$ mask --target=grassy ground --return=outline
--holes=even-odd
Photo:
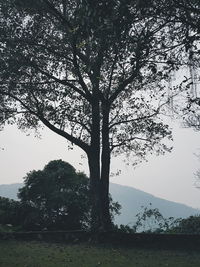
[[[153,249],[119,248],[112,248],[107,246],[103,247],[104,246],[74,245],[52,244],[48,243],[30,242],[6,241],[0,241],[0,267],[11,267],[15,266],[24,267],[91,267],[99,266],[108,267],[132,267],[130,266],[139,267],[191,267],[195,266],[196,267],[200,266],[200,253],[196,251],[176,251]]]

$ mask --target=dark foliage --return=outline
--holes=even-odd
[[[25,225],[32,228],[32,224],[41,229],[58,229],[63,230],[68,229],[68,230],[84,228],[88,221],[89,206],[89,197],[88,193],[89,179],[82,173],[76,173],[75,169],[69,164],[60,160],[56,160],[48,163],[42,171],[33,171],[27,174],[24,182],[25,186],[19,190],[18,196],[24,205],[26,214],[26,208],[28,208],[26,217]]]
[[[91,206],[89,190],[89,180],[84,173],[76,172],[73,166],[61,160],[55,160],[50,162],[40,171],[32,171],[26,175],[24,182],[25,184],[19,191],[18,197],[20,198],[24,221],[23,222],[23,227],[27,229],[37,230],[41,229],[52,230],[71,230],[84,229],[90,227],[90,220]],[[110,197],[110,209],[112,214],[115,214],[119,212],[120,206],[117,202],[112,202]]]
[[[171,233],[184,234],[200,234],[200,215],[195,215],[197,216],[191,216],[185,219],[181,219],[176,227],[172,227],[169,232]]]
[[[4,225],[9,224],[15,225],[19,225],[21,219],[19,213],[18,213],[19,211],[20,203],[17,201],[12,200],[8,198],[0,197],[0,224]]]

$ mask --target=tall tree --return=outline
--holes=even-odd
[[[144,159],[148,153],[164,153],[168,148],[162,140],[166,137],[171,138],[171,131],[161,120],[158,115],[168,100],[167,86],[170,72],[185,62],[186,40],[199,33],[191,33],[188,37],[188,26],[181,18],[188,18],[187,13],[191,14],[195,12],[179,7],[175,1],[111,0],[38,0],[32,1],[14,0],[1,0],[0,27],[0,97],[1,123],[17,123],[21,129],[40,127],[40,122],[73,144],[79,146],[87,155],[90,173],[90,184],[93,207],[92,213],[93,229],[104,230],[110,229],[111,221],[109,210],[109,180],[111,153],[117,155],[123,152],[134,156],[136,161]],[[199,6],[198,1],[187,1],[187,6],[194,7]]]

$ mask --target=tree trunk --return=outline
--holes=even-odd
[[[91,153],[88,158],[89,167],[90,173],[90,199],[92,207],[91,208],[91,230],[94,232],[99,231],[100,227],[101,229],[102,222],[101,224],[102,219],[101,210],[100,189],[100,166],[98,158],[95,157],[94,153]]]
[[[100,188],[101,196],[100,194],[101,200],[100,198],[101,203],[102,221],[102,227],[104,231],[108,231],[112,229],[112,224],[110,212],[109,205],[110,207],[109,190],[109,174],[105,171],[103,171],[101,175],[102,175],[102,177],[100,183]]]
[[[103,109],[102,132],[101,140],[102,142],[100,148],[100,119],[98,115],[99,107],[98,105],[93,105],[93,124],[91,140],[91,148],[88,154],[88,159],[90,174],[90,181],[91,201],[92,205],[91,218],[91,226],[92,230],[96,232],[107,231],[111,229],[112,225],[109,207],[109,184],[110,162],[110,158],[109,135],[109,111],[105,106]],[[101,152],[101,158],[99,157]]]
[[[102,134],[102,145],[101,166],[101,182],[100,180],[101,186],[101,190],[100,188],[101,194],[101,202],[102,214],[103,222],[102,220],[104,230],[107,231],[111,230],[112,226],[112,224],[109,206],[110,206],[109,191],[109,185],[110,165],[110,154],[109,133],[109,108],[105,106],[103,106],[103,113]]]
[[[88,157],[88,161],[90,173],[90,188],[91,206],[92,204],[91,213],[91,230],[95,232],[99,231],[101,229],[102,223],[102,213],[101,209],[100,190],[100,110],[98,97],[96,96],[93,101],[92,106],[92,118],[91,139],[91,144],[90,149],[87,155]]]
[[[91,153],[88,160],[89,164],[90,176],[90,194],[92,207],[91,212],[91,230],[94,232],[103,232],[107,231],[111,229],[112,225],[109,207],[109,175],[108,171],[110,163],[109,159],[106,163],[102,164],[102,168],[103,172],[101,173],[102,179],[100,179],[100,163],[94,156],[94,153]]]

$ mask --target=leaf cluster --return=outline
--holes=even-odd
[[[49,162],[44,168],[43,170],[33,171],[29,172],[24,179],[24,186],[19,189],[18,196],[20,200],[21,210],[23,213],[22,228],[34,230],[75,230],[86,229],[90,227],[91,217],[91,203],[89,185],[89,179],[84,173],[76,172],[73,166],[68,163],[61,160],[55,160]],[[114,214],[118,214],[121,207],[118,202],[113,202],[110,195],[110,211],[114,220]]]

